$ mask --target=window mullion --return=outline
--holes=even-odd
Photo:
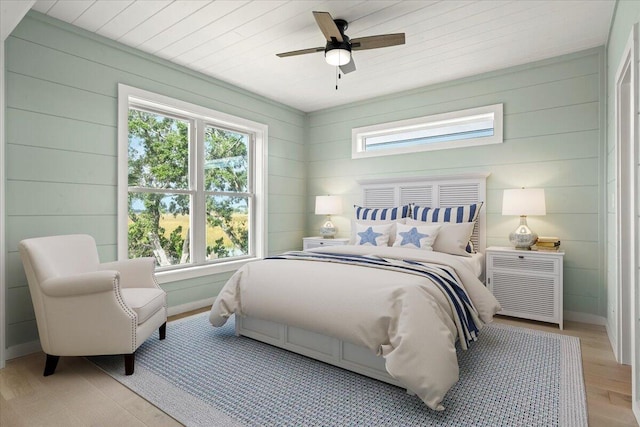
[[[249,224],[248,228],[249,232],[249,254],[253,256],[256,254],[256,233],[255,229],[256,219],[256,208],[254,196],[255,192],[255,169],[256,165],[255,152],[256,154],[255,146],[256,142],[254,133],[249,136],[249,151],[248,149],[249,156],[248,179],[248,190],[249,194],[248,201],[249,214],[248,221]]]
[[[195,167],[191,168],[192,175],[195,186],[195,193],[193,207],[194,212],[193,217],[192,241],[193,259],[194,263],[203,263],[206,259],[206,197],[204,193],[204,124],[202,120],[198,119],[194,121],[195,123],[195,128],[193,144],[193,157],[195,160]]]

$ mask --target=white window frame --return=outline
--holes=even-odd
[[[503,143],[503,104],[495,104],[493,105],[485,106],[403,120],[355,128],[352,129],[352,159],[393,155],[447,149]],[[472,120],[493,115],[494,127],[494,134],[490,136],[436,142],[400,147],[390,147],[385,149],[365,151],[366,138],[398,135],[410,131],[427,130],[431,128],[436,128],[445,124]]]
[[[246,133],[253,135],[253,154],[250,166],[254,178],[252,190],[254,196],[251,201],[250,255],[240,258],[210,262],[195,259],[193,264],[173,266],[169,269],[157,271],[156,276],[159,283],[166,283],[236,270],[248,262],[264,257],[267,252],[267,165],[268,125],[224,113],[194,104],[126,85],[118,84],[118,149],[117,256],[120,261],[128,259],[128,118],[129,108],[138,106],[181,117],[193,119],[214,126]],[[196,183],[196,197],[204,197],[203,184]],[[195,155],[196,162],[202,163],[204,159],[204,150],[200,149]],[[203,237],[194,236],[193,245],[202,244]],[[199,221],[201,225],[205,222],[204,218],[193,218],[192,222]],[[201,127],[191,132],[205,132]],[[166,193],[176,193],[169,188]],[[194,173],[190,166],[190,174]],[[189,150],[193,150],[192,143]]]

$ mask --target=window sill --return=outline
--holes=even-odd
[[[233,271],[235,271],[250,262],[260,259],[261,258],[245,258],[245,259],[220,263],[195,266],[176,269],[175,270],[161,271],[156,272],[156,279],[159,284],[164,284],[184,280]]]

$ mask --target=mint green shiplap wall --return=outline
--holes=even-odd
[[[6,183],[7,291],[7,347],[36,340],[37,332],[26,280],[17,251],[18,241],[29,237],[70,233],[87,233],[96,237],[102,261],[110,261],[116,259],[117,83],[123,83],[269,125],[268,192],[269,253],[300,248],[304,230],[306,190],[304,136],[305,114],[299,111],[92,34],[32,11],[19,25],[6,42],[7,179]],[[215,296],[231,273],[166,284],[170,307]]]
[[[313,196],[324,194],[341,194],[347,207],[343,216],[333,218],[343,236],[347,237],[353,211],[351,205],[362,200],[356,179],[396,176],[441,175],[469,172],[491,172],[487,182],[487,232],[489,245],[508,245],[507,235],[518,225],[518,218],[501,216],[502,191],[507,188],[542,187],[546,190],[547,216],[529,218],[529,225],[541,235],[558,235],[566,252],[564,275],[564,310],[600,316],[605,316],[606,290],[604,284],[604,179],[603,82],[604,49],[598,48],[574,54],[459,80],[316,112],[309,114],[308,235],[317,234],[322,218],[313,215]],[[504,103],[504,144],[351,160],[351,128],[486,105]],[[343,84],[348,85],[349,75]]]

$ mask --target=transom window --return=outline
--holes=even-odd
[[[175,271],[182,273],[179,278],[210,274],[212,269],[223,271],[238,267],[237,263],[264,256],[264,207],[262,202],[264,190],[264,156],[266,141],[266,126],[201,107],[126,86],[119,85],[119,231],[118,250],[120,258],[155,257],[159,273]],[[185,274],[186,270],[198,271]]]
[[[499,143],[503,142],[502,123],[502,103],[488,106],[434,115],[352,129],[352,158],[358,158],[425,151]]]

